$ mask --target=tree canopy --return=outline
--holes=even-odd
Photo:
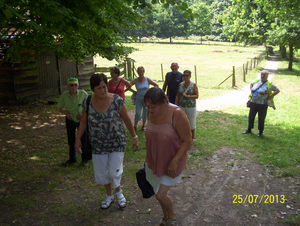
[[[0,32],[1,40],[10,39],[10,47],[7,55],[7,59],[14,60],[18,58],[18,51],[25,49],[32,49],[38,51],[42,49],[54,50],[58,56],[70,60],[81,60],[90,55],[94,55],[98,54],[104,58],[119,60],[131,53],[133,49],[123,44],[129,41],[123,38],[126,29],[137,29],[145,16],[153,11],[153,5],[160,3],[167,9],[170,5],[176,5],[178,10],[186,17],[193,16],[191,10],[186,3],[180,0],[153,0],[149,1],[143,0],[74,0],[70,1],[66,0],[2,0],[0,3],[0,16],[1,20]]]
[[[257,0],[253,1],[237,0],[233,0],[231,6],[227,9],[227,13],[223,16],[224,29],[228,37],[234,40],[248,44],[261,44],[270,45],[289,46],[289,65],[288,69],[292,71],[293,51],[300,48],[300,22],[299,18],[300,10],[300,6],[298,0],[289,0],[285,1],[275,0]]]

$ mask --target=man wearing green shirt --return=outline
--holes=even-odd
[[[88,94],[83,90],[78,90],[79,86],[78,79],[72,77],[68,79],[68,84],[67,86],[69,90],[64,92],[61,96],[59,100],[57,105],[59,112],[60,112],[66,115],[66,125],[68,138],[69,152],[69,159],[62,165],[67,166],[76,162],[77,162],[76,154],[74,144],[75,146],[76,134],[76,128],[79,129],[80,120],[82,116],[82,103],[85,98]],[[82,166],[88,166],[89,155],[87,154],[86,147],[87,136],[86,131],[81,138],[82,146]]]

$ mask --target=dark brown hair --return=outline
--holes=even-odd
[[[94,90],[95,87],[100,85],[101,81],[103,81],[108,87],[107,79],[106,75],[102,73],[100,74],[93,74],[90,79],[90,86],[93,92]]]
[[[153,87],[149,89],[144,96],[144,102],[146,103],[147,101],[151,103],[152,104],[157,105],[161,105],[165,103],[169,103],[168,97],[167,97],[163,91],[163,90],[158,87]]]
[[[112,71],[118,74],[119,77],[120,75],[120,69],[117,67],[113,67],[109,69],[111,70],[109,71]]]

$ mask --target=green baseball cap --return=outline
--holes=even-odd
[[[71,77],[68,79],[68,83],[71,84],[77,84],[78,83],[78,79],[73,77]]]

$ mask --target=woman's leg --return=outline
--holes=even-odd
[[[249,112],[248,121],[248,131],[250,128],[250,130],[254,128],[254,123],[256,115],[258,111],[257,104],[251,103]]]
[[[138,122],[139,121],[141,120],[142,102],[143,103],[142,101],[137,99],[136,102],[136,106],[135,119],[135,123],[134,127],[137,128]]]
[[[174,212],[172,199],[168,196],[168,192],[171,188],[172,187],[161,184],[158,193],[156,194],[156,198],[160,204],[163,212],[164,218],[164,219],[171,218],[173,219],[177,217],[176,216]]]
[[[192,135],[192,139],[195,139],[195,129],[191,130]]]
[[[266,105],[261,105],[263,106],[259,106],[258,113],[258,130],[262,133],[264,129],[265,118],[266,118],[268,106]]]

